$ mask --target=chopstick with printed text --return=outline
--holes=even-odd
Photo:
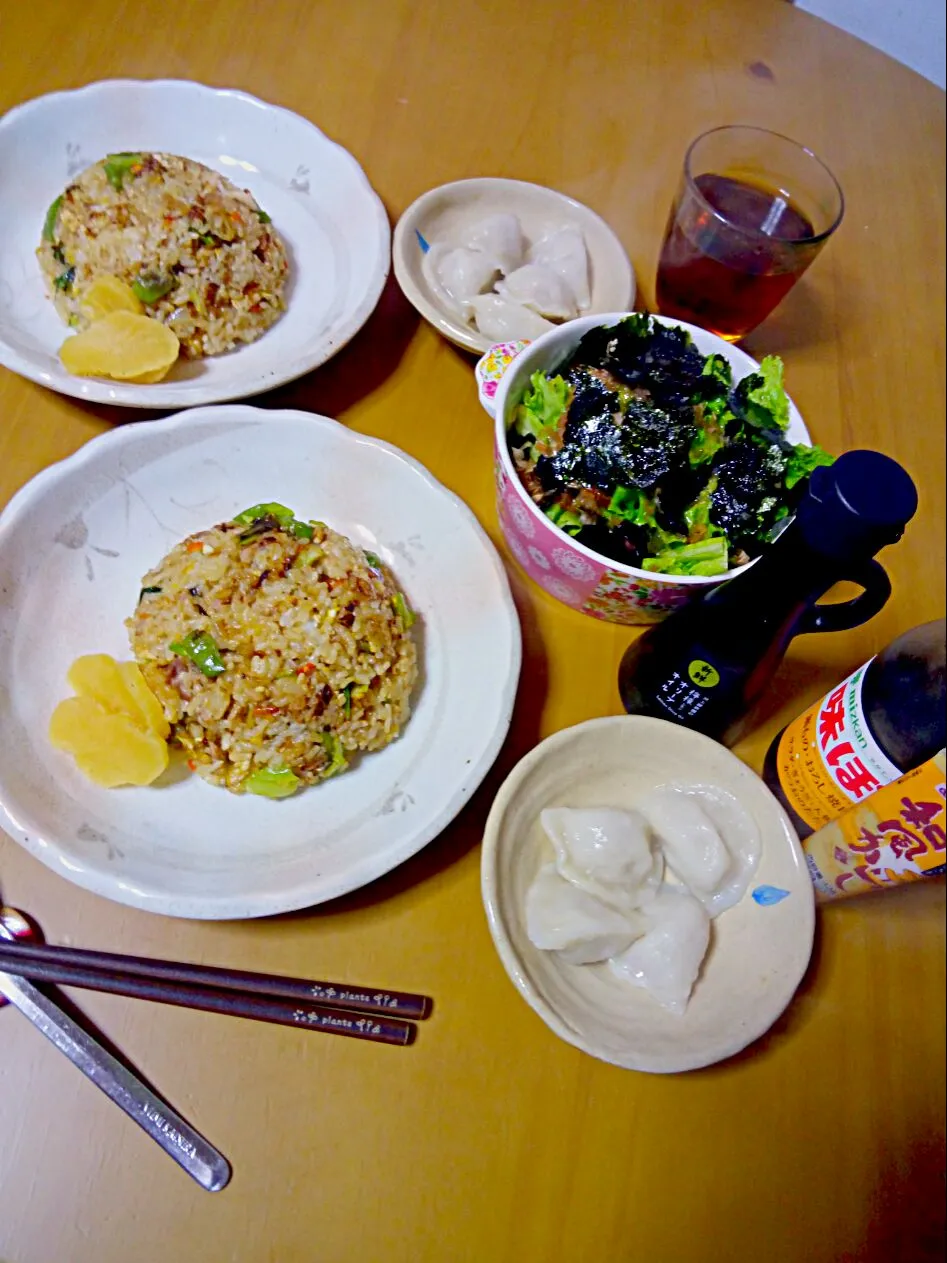
[[[71,985],[261,1020],[281,1022],[353,1036],[401,1044],[410,1043],[414,1030],[409,1021],[426,1017],[432,1008],[429,998],[420,995],[133,956],[22,942],[15,944],[0,943],[0,969],[37,981]]]

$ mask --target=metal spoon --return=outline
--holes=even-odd
[[[63,1011],[54,1001],[25,979],[0,972],[0,993],[16,1007],[102,1091],[135,1122],[204,1189],[213,1192],[224,1188],[230,1180],[231,1168],[225,1157]],[[0,910],[0,938],[13,941],[25,931],[29,934],[29,925],[17,910],[3,906]]]

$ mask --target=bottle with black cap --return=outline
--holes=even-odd
[[[815,469],[789,526],[745,572],[706,593],[641,636],[624,652],[619,671],[619,689],[626,712],[655,716],[698,730],[729,745],[739,739],[752,723],[752,713],[795,635],[846,630],[862,624],[879,612],[891,594],[890,580],[874,554],[898,540],[917,508],[917,493],[911,478],[899,464],[879,452],[857,450],[843,454],[830,466]],[[851,601],[820,605],[819,598],[842,579],[856,583],[864,590]]]

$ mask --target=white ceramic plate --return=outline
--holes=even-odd
[[[214,89],[186,81],[116,81],[42,97],[12,109],[0,123],[0,364],[53,389],[83,399],[133,407],[178,408],[249,396],[276,387],[320,365],[350,340],[374,309],[387,277],[390,259],[390,230],[385,209],[354,158],[305,119],[238,91]],[[67,374],[56,353],[69,332],[46,296],[35,253],[48,206],[74,176],[106,154],[131,150],[172,152],[203,162],[252,192],[288,246],[291,268],[287,311],[261,339],[223,356],[197,361],[179,361],[165,381],[147,387]]]
[[[623,715],[589,721],[551,736],[523,758],[501,787],[487,821],[482,858],[482,892],[491,933],[504,966],[521,995],[557,1035],[593,1056],[629,1069],[667,1073],[700,1068],[735,1054],[765,1032],[786,1008],[805,972],[810,957],[814,930],[814,897],[803,854],[785,812],[760,779],[724,747],[702,735],[658,719]],[[760,863],[741,902],[712,921],[711,947],[685,1013],[680,1017],[662,1009],[648,993],[616,978],[606,965],[578,966],[563,962],[557,953],[537,950],[526,935],[523,916],[525,893],[541,863],[553,857],[538,820],[546,806],[634,806],[646,791],[664,782],[717,785],[735,796],[758,825],[762,844]]]
[[[395,276],[407,298],[427,321],[454,344],[475,352],[488,351],[494,340],[481,334],[474,326],[465,322],[428,283],[422,267],[425,246],[439,242],[461,244],[468,230],[487,215],[504,212],[518,216],[528,245],[536,243],[549,232],[564,226],[576,226],[583,235],[589,260],[591,303],[582,315],[630,309],[636,292],[633,268],[618,237],[601,217],[582,203],[548,187],[511,179],[480,177],[447,183],[423,194],[401,216],[395,228],[393,251]]]
[[[499,751],[509,723],[520,664],[520,627],[498,555],[469,510],[411,458],[387,444],[355,434],[325,417],[233,405],[192,411],[149,424],[122,427],[93,440],[72,457],[38,475],[16,495],[0,518],[0,729],[5,737],[0,772],[0,816],[8,832],[48,866],[81,886],[122,902],[169,915],[218,919],[263,915],[311,905],[358,888],[410,857],[447,825],[478,785]],[[136,603],[141,577],[177,541],[256,502],[282,501],[306,517],[318,517],[389,562],[418,617],[421,677],[402,737],[339,777],[281,802],[229,794],[173,767],[155,787],[103,790],[83,779],[69,757],[51,748],[45,736],[50,714],[68,690],[64,675],[75,656],[95,650],[131,658],[123,622]]]

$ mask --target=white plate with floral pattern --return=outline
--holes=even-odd
[[[491,767],[508,729],[520,666],[520,629],[502,563],[470,510],[414,460],[388,444],[359,435],[323,416],[234,405],[190,411],[145,425],[123,426],[92,440],[74,456],[42,472],[16,494],[0,518],[0,729],[4,734],[4,757],[0,764],[0,820],[7,832],[50,868],[84,888],[139,908],[182,917],[221,919],[267,915],[315,904],[358,888],[412,856],[451,821]],[[83,778],[70,757],[49,746],[48,717],[67,693],[66,670],[77,655],[102,651],[126,660],[131,657],[123,621],[136,604],[142,575],[179,540],[257,503],[275,500],[333,527],[386,561],[415,612],[421,673],[403,735],[381,752],[364,756],[342,775],[281,801],[230,793],[206,783],[175,760],[158,782],[146,788],[101,789]]]
[[[112,80],[31,100],[0,118],[0,346],[0,364],[67,396],[116,405],[172,409],[250,396],[290,381],[323,363],[348,342],[366,321],[380,297],[390,266],[390,229],[385,209],[353,156],[300,116],[239,91],[214,89],[193,82]],[[286,312],[258,341],[224,355],[201,360],[179,360],[163,382],[149,386],[73,376],[65,370],[56,353],[69,332],[47,297],[35,253],[48,207],[74,176],[107,154],[131,150],[175,153],[205,163],[254,195],[287,245],[290,261]]]

